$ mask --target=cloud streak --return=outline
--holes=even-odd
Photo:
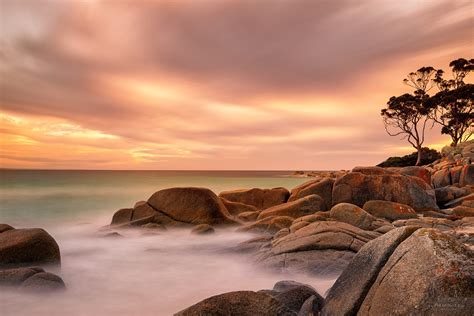
[[[402,152],[403,141],[385,136],[378,110],[390,96],[405,91],[400,81],[405,74],[425,64],[444,68],[451,59],[467,55],[472,49],[473,28],[472,1],[425,1],[395,2],[365,1],[266,1],[231,0],[175,1],[19,1],[3,0],[2,5],[2,23],[0,61],[1,110],[9,122],[2,130],[2,167],[38,167],[156,169],[321,169],[348,168],[355,164],[374,164],[388,155]],[[446,140],[433,131],[428,139],[432,143],[441,143]],[[99,160],[80,153],[95,151]]]

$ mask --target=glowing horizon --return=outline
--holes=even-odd
[[[0,168],[62,169],[191,170],[314,170],[349,169],[356,165],[373,165],[395,155],[403,155],[414,151],[405,141],[386,135],[379,112],[391,96],[411,91],[401,81],[407,73],[427,65],[448,70],[448,62],[459,57],[472,58],[474,29],[472,1],[415,1],[411,3],[368,1],[357,3],[343,0],[330,2],[304,1],[222,1],[208,0],[196,2],[162,1],[142,1],[137,6],[128,1],[46,1],[42,2],[2,0],[1,60],[0,147]],[[428,131],[425,146],[438,149],[449,143],[449,138],[435,129]]]

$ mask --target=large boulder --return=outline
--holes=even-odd
[[[419,227],[413,226],[409,226],[392,230],[380,237],[369,242],[364,246],[360,250],[355,256],[348,267],[343,272],[329,291],[326,300],[323,315],[355,315],[360,307],[362,298],[366,295],[382,267],[399,244],[413,233]]]
[[[12,266],[27,266],[53,264],[60,264],[60,252],[59,247],[55,240],[45,230],[38,228],[33,228],[31,229],[10,229],[0,233],[0,267],[3,266],[7,267]]]
[[[190,316],[213,315],[264,315],[273,316],[277,315],[286,316],[295,315],[297,314],[275,298],[268,294],[262,292],[244,291],[234,291],[210,297],[175,314],[177,316]]]
[[[377,200],[373,200],[365,203],[363,209],[374,216],[380,218],[385,218],[391,221],[401,219],[416,218],[417,215],[413,208],[407,205],[402,204],[388,201]]]
[[[280,204],[284,203],[288,200],[289,196],[289,192],[287,189],[279,187],[281,188],[263,189],[257,188],[226,191],[220,193],[218,196],[232,202],[238,202],[253,206],[260,210],[264,209]]]
[[[395,172],[388,169],[376,166],[357,166],[352,169],[352,172],[356,172],[361,173],[367,175],[377,175],[394,174]]]
[[[368,201],[373,200],[385,200],[405,204],[411,206],[417,211],[424,211],[437,209],[437,207],[433,189],[421,179],[417,177],[394,174],[378,174],[368,175],[357,172],[351,172],[337,179],[334,185],[333,192],[333,205],[344,202],[354,204],[361,207]]]
[[[315,194],[319,196],[323,199],[324,203],[323,211],[329,210],[332,205],[332,191],[335,180],[331,178],[324,178],[317,181],[310,181],[292,190],[289,198],[289,202],[297,200],[303,197]]]
[[[474,303],[472,299],[474,295],[474,259],[473,252],[450,236],[435,229],[423,228],[411,232],[417,228],[407,227],[392,231],[383,236],[368,243],[362,248],[329,292],[322,315],[431,315],[469,315],[474,307]]]
[[[330,211],[330,217],[335,220],[341,222],[347,223],[365,230],[369,230],[373,228],[373,223],[376,218],[359,207],[353,204],[347,203],[341,203],[334,206]]]
[[[157,211],[169,217],[175,221],[191,224],[209,224],[213,225],[224,224],[231,224],[235,223],[222,202],[211,190],[204,188],[185,187],[181,188],[172,188],[161,190],[153,194],[147,201],[150,206]]]
[[[316,195],[310,195],[304,197],[300,199],[274,206],[264,210],[259,214],[258,219],[260,219],[271,216],[287,216],[291,217],[296,218],[303,216],[312,214],[325,208],[325,204],[323,200],[320,196]]]

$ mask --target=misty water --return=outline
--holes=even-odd
[[[272,287],[277,281],[289,279],[311,284],[322,295],[335,280],[301,274],[288,274],[263,270],[255,266],[250,257],[230,251],[236,245],[255,236],[247,233],[238,233],[231,229],[218,229],[215,234],[203,236],[190,235],[189,230],[170,230],[163,232],[145,232],[141,230],[120,231],[123,237],[102,237],[101,228],[109,223],[114,211],[120,208],[133,206],[136,201],[146,199],[154,192],[163,188],[177,186],[195,186],[208,187],[217,193],[223,190],[241,188],[282,186],[290,188],[308,180],[288,177],[289,172],[203,172],[85,171],[12,171],[2,170],[0,188],[0,222],[7,223],[17,228],[44,227],[58,242],[61,252],[62,263],[60,269],[47,269],[60,275],[68,286],[65,292],[45,295],[20,293],[13,290],[0,289],[0,315],[170,315],[207,297],[225,292],[239,290],[258,290]]]

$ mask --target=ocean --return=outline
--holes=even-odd
[[[170,315],[207,297],[225,292],[239,290],[258,290],[272,287],[278,280],[291,279],[310,284],[323,294],[335,280],[306,275],[267,271],[258,268],[248,256],[228,252],[229,248],[255,236],[248,233],[237,233],[234,229],[218,229],[215,234],[207,236],[190,235],[189,230],[173,230],[152,234],[145,234],[137,229],[121,232],[124,238],[106,238],[101,235],[101,228],[109,224],[114,212],[120,208],[131,207],[139,200],[145,200],[155,191],[165,188],[179,186],[191,186],[206,187],[217,193],[224,190],[256,187],[267,188],[283,186],[289,189],[309,179],[290,177],[291,171],[86,171],[0,170],[0,223],[7,223],[17,228],[40,227],[46,229],[59,244],[62,259],[61,268],[50,270],[63,278],[67,286],[66,292],[44,295],[19,293],[13,290],[3,290],[0,300],[0,315]]]

